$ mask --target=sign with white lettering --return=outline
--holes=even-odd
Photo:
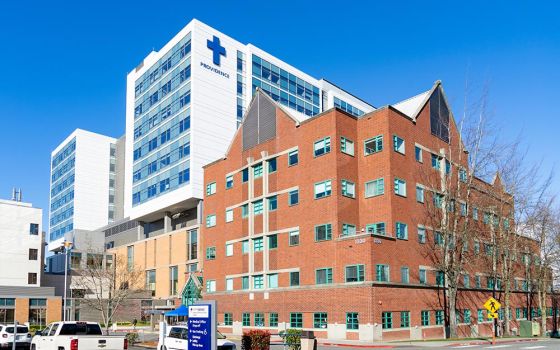
[[[202,301],[188,307],[188,347],[193,350],[216,350],[217,341],[216,336],[216,305],[215,301]]]

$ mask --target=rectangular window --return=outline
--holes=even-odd
[[[216,281],[214,280],[207,280],[206,283],[206,291],[207,293],[211,293],[216,291]]]
[[[373,180],[365,183],[365,198],[381,195],[385,194],[384,193],[384,179],[382,178],[378,178],[380,179]]]
[[[342,236],[351,236],[356,235],[356,227],[355,225],[347,224],[343,224],[342,227]]]
[[[216,215],[212,214],[208,215],[207,214],[206,221],[206,227],[212,227],[216,225]]]
[[[289,245],[291,246],[295,246],[299,245],[299,231],[291,231],[289,234]]]
[[[260,200],[253,202],[253,212],[255,216],[257,215],[261,215],[263,211],[263,200]]]
[[[444,323],[444,314],[443,310],[436,310],[435,315],[435,319],[436,325],[443,325]]]
[[[350,313],[346,313],[346,329],[349,330],[358,330],[359,328],[359,324],[358,313],[356,312],[348,312]]]
[[[424,188],[420,186],[417,185],[416,188],[416,198],[417,202],[422,203],[424,203],[425,199],[424,198]]]
[[[464,274],[463,277],[463,284],[465,288],[470,288],[470,276],[468,274]]]
[[[427,274],[426,269],[420,268],[419,271],[419,283],[422,284],[427,284]]]
[[[480,323],[484,322],[484,310],[482,309],[478,309],[477,312],[477,322]]]
[[[233,256],[234,248],[233,243],[228,243],[230,244],[226,244],[226,256]]]
[[[331,195],[332,188],[331,185],[331,180],[327,180],[315,184],[314,187],[314,195],[315,199],[323,198]]]
[[[247,327],[251,326],[250,325],[250,313],[243,313],[242,316],[242,326]]]
[[[297,190],[290,191],[288,196],[289,206],[297,205],[299,202],[299,190],[295,189]]]
[[[403,139],[395,135],[393,137],[393,143],[394,151],[403,154],[405,154],[405,143]]]
[[[395,178],[394,181],[394,190],[395,194],[405,197],[406,197],[406,181],[398,178]]]
[[[249,289],[249,276],[244,276],[241,278],[242,282],[242,290],[246,290]]]
[[[392,324],[393,326],[392,319],[392,312],[382,312],[382,329],[392,329]]]
[[[263,251],[263,238],[261,237],[259,238],[253,239],[253,246],[254,252],[258,252]]]
[[[233,187],[234,181],[233,175],[230,175],[226,177],[226,189],[229,189]]]
[[[232,222],[233,220],[233,209],[228,209],[227,211],[226,209],[225,218],[226,222]]]
[[[269,274],[268,277],[268,288],[278,288],[278,274]]]
[[[178,289],[178,266],[174,266],[170,267],[170,295],[177,295]]]
[[[245,254],[249,252],[249,241],[247,240],[245,240],[241,242],[242,244],[242,254]]]
[[[475,284],[476,288],[481,288],[481,277],[480,275],[476,275],[475,278]]]
[[[434,241],[435,245],[442,246],[443,246],[444,242],[443,236],[441,232],[435,231],[434,234]]]
[[[134,246],[127,246],[127,268],[130,272],[134,267]],[[79,261],[78,263],[78,267],[80,265]],[[81,254],[80,256],[80,261],[81,259]]]
[[[422,244],[424,244],[426,241],[426,229],[423,227],[418,227],[418,242]]]
[[[232,326],[233,322],[233,317],[232,313],[225,313],[224,316],[224,325],[228,326]]]
[[[377,264],[376,267],[376,281],[381,282],[390,282],[390,278],[389,265]]]
[[[406,284],[410,283],[409,282],[409,268],[407,267],[401,267],[401,283]]]
[[[383,137],[384,136],[381,135],[374,137],[365,141],[364,142],[364,154],[365,156],[373,154],[382,151],[383,147]]]
[[[408,235],[407,224],[401,223],[402,222],[397,222],[396,225],[396,238],[399,239],[408,240]]]
[[[474,254],[476,255],[480,254],[480,242],[476,241],[474,243]]]
[[[422,310],[421,313],[421,325],[424,326],[429,326],[430,324],[430,315],[429,311],[425,310]]]
[[[431,154],[431,162],[432,168],[437,169],[435,170],[440,170],[441,168],[441,162],[442,158],[437,155],[433,154]]]
[[[345,281],[348,282],[363,282],[365,278],[364,265],[360,264],[361,265],[352,265],[346,266],[345,271]]]
[[[253,277],[253,288],[256,289],[263,289],[263,275],[257,275]]]
[[[242,181],[243,183],[248,181],[249,177],[249,170],[248,168],[244,168],[242,171]]]
[[[278,327],[279,317],[278,318],[278,313],[269,313],[269,327]]]
[[[295,150],[288,153],[288,166],[298,165],[298,150]]]
[[[260,163],[253,166],[253,174],[255,179],[263,176],[263,165],[264,164]]]
[[[244,218],[248,217],[248,204],[244,204],[241,206],[242,212],[242,218]]]
[[[254,316],[254,326],[257,327],[263,327],[265,326],[264,319],[264,313],[255,313]]]
[[[233,279],[231,278],[227,278],[226,281],[226,291],[233,291]]]
[[[268,241],[269,249],[276,249],[278,246],[278,239],[276,234],[268,236]]]
[[[277,195],[270,197],[266,200],[268,200],[268,210],[271,211],[275,211],[277,208]]]
[[[277,168],[277,160],[276,158],[272,158],[267,161],[268,165],[268,172],[271,173],[272,173],[276,172]]]
[[[38,249],[36,249],[30,248],[29,251],[28,260],[38,260]]]
[[[321,284],[332,284],[332,268],[325,268],[321,269],[317,269],[316,272],[316,284],[320,285]]]
[[[344,137],[341,137],[341,152],[354,156],[354,142]]]
[[[370,234],[386,236],[385,223],[383,222],[378,222],[380,223],[375,223],[366,225],[366,232]]]
[[[322,224],[324,225],[319,225],[315,226],[315,241],[320,241],[331,240],[332,238],[332,229],[331,224]]]
[[[467,207],[466,203],[460,203],[460,215],[462,216],[466,216],[467,214]]]
[[[416,161],[421,163],[423,162],[423,158],[422,149],[420,147],[416,146],[415,147],[415,157]]]
[[[28,285],[37,284],[37,273],[28,273]]]
[[[29,231],[30,235],[38,235],[39,233],[39,224],[34,223],[30,223],[30,229]]]
[[[460,168],[459,173],[459,177],[460,181],[461,181],[465,183],[467,182],[467,172],[464,168]]]
[[[473,208],[472,212],[473,220],[476,220],[477,222],[478,218],[478,208],[474,207]]]
[[[300,275],[299,271],[294,271],[290,272],[290,286],[299,286]]]
[[[354,183],[347,180],[342,180],[342,185],[341,187],[342,191],[342,195],[347,197],[354,198],[355,198],[355,185]]]
[[[326,137],[326,138],[319,140],[314,143],[314,156],[317,157],[326,154],[330,152],[330,137]]]
[[[301,313],[290,313],[290,327],[293,328],[302,328],[303,326],[303,314]]]
[[[216,182],[213,182],[206,185],[206,195],[208,196],[216,193]]]
[[[437,271],[436,274],[436,285],[442,287],[440,286],[444,286],[444,282],[445,276],[443,271]]]
[[[315,328],[326,329],[327,327],[327,313],[321,312],[319,313],[314,313],[314,320],[313,327]]]
[[[463,322],[467,324],[470,324],[471,322],[471,310],[469,309],[465,309],[463,312]]]
[[[401,322],[400,327],[402,328],[406,328],[410,327],[410,311],[401,311]]]
[[[214,247],[207,247],[206,250],[206,259],[211,260],[212,260],[216,258],[216,248]]]

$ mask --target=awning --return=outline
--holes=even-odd
[[[165,313],[165,316],[188,316],[188,308],[184,305],[182,305],[180,306],[174,310],[169,311]]]

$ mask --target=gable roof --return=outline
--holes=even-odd
[[[417,117],[420,112],[428,102],[430,98],[434,92],[438,87],[443,91],[441,80],[437,80],[434,84],[430,90],[424,92],[404,100],[391,105],[391,106],[404,114],[409,117],[412,121],[416,122]],[[449,107],[449,105],[444,93],[442,93],[445,102]],[[450,109],[450,114],[452,114],[451,111]]]

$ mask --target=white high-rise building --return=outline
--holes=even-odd
[[[52,252],[60,250],[63,240],[72,240],[72,235],[75,230],[94,230],[113,221],[115,214],[115,197],[116,139],[87,131],[77,129],[64,140],[51,154],[51,175],[48,242],[48,250]]]
[[[164,227],[171,227],[171,218],[197,206],[203,196],[203,175],[202,166],[223,156],[256,89],[261,89],[275,100],[306,117],[311,117],[335,106],[357,116],[372,111],[374,107],[323,79],[316,79],[256,47],[250,44],[243,44],[197,20],[193,20],[159,51],[151,53],[127,76],[126,120],[126,145],[124,203],[124,217],[149,223],[164,218]]]

